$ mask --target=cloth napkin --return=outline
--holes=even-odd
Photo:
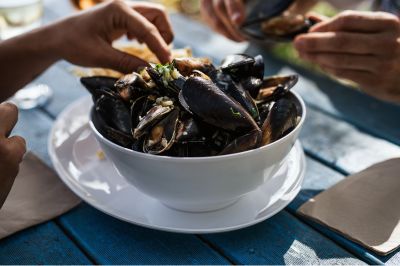
[[[369,249],[381,255],[386,255],[400,246],[400,158],[396,158],[376,164],[361,172],[351,175],[331,188],[319,194],[301,206],[297,212],[303,215],[322,224]]]
[[[0,210],[0,239],[24,229],[51,219],[64,213],[71,209],[80,203],[80,199],[76,196],[66,187],[53,170],[46,165],[36,156],[29,151],[25,156],[23,161],[20,166],[20,171],[14,182],[14,184],[3,206]]]

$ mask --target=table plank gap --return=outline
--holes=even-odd
[[[61,230],[53,221],[49,221],[24,230],[16,233],[1,240],[0,249],[0,264],[35,264],[39,265],[58,264],[90,264],[91,262],[85,255]]]
[[[61,222],[60,223],[59,217],[58,217],[54,219],[55,224],[60,228],[60,229],[80,250],[91,262],[92,264],[96,265],[100,265],[100,261],[99,263],[93,255],[86,251],[86,249],[81,244]]]
[[[241,263],[232,258],[225,254],[225,252],[220,248],[200,235],[196,235],[198,238],[208,246],[214,250],[220,255],[226,259],[226,260],[230,262],[231,265],[238,265]]]

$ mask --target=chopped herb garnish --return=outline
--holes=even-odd
[[[241,113],[239,111],[235,112],[235,110],[231,107],[230,109],[233,116],[236,117],[242,117]]]

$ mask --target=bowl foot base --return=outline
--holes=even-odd
[[[183,203],[161,202],[161,203],[171,209],[172,209],[185,212],[207,212],[216,211],[227,207],[234,204],[235,203],[240,199],[240,197],[232,200],[220,202],[204,204],[200,204],[192,203],[194,204],[188,203]]]

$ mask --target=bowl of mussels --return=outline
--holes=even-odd
[[[209,211],[227,206],[271,179],[295,143],[305,118],[305,106],[301,98],[291,90],[298,80],[297,75],[264,77],[264,64],[262,56],[253,57],[242,54],[226,56],[220,66],[215,66],[210,60],[203,58],[178,58],[166,65],[154,64],[118,79],[107,77],[85,77],[80,80],[91,94],[94,104],[90,116],[90,126],[98,142],[119,173],[131,184],[141,191],[170,207],[186,211]]]

